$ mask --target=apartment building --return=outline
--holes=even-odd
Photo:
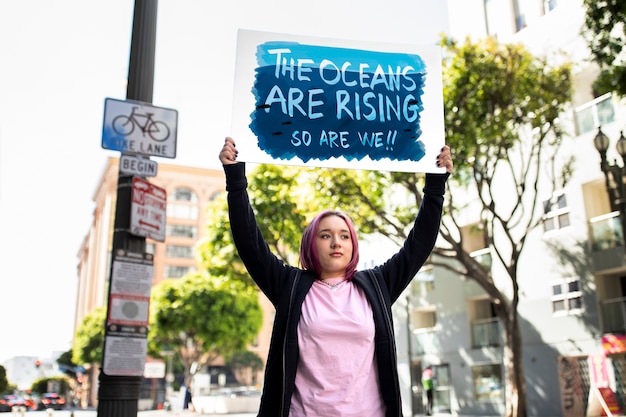
[[[522,329],[523,357],[529,412],[531,416],[566,416],[585,415],[588,407],[597,401],[597,388],[609,388],[623,411],[626,402],[626,360],[624,344],[626,329],[626,268],[623,230],[618,206],[611,204],[594,139],[600,127],[609,140],[608,159],[622,161],[614,146],[626,126],[626,107],[624,101],[610,95],[594,97],[591,86],[599,70],[588,60],[589,54],[580,32],[584,17],[583,1],[504,0],[472,1],[472,13],[457,14],[452,0],[449,7],[451,36],[461,40],[467,35],[477,38],[491,35],[503,42],[520,42],[535,54],[550,56],[552,52],[565,51],[574,63],[575,92],[571,112],[562,116],[570,126],[565,148],[576,157],[575,171],[567,186],[555,194],[542,196],[544,215],[542,228],[529,233],[518,272],[521,298],[518,311]],[[496,317],[494,302],[476,283],[438,268],[422,270],[407,293],[407,302],[413,415],[422,413],[421,370],[432,365],[436,374],[435,411],[467,415],[504,415],[504,367],[502,330]],[[495,281],[505,282],[504,273],[491,258],[491,249],[475,238],[466,249],[490,268]],[[480,219],[465,219],[464,228],[468,232]]]
[[[214,196],[224,191],[224,178],[223,171],[158,163],[158,175],[148,180],[167,191],[167,212],[165,240],[161,242],[146,239],[146,252],[154,254],[154,264],[153,286],[168,278],[180,278],[197,267],[194,249],[196,242],[204,235],[207,222],[205,215],[205,207]],[[79,251],[77,303],[75,321],[75,327],[79,326],[84,316],[98,307],[106,305],[108,283],[110,271],[112,239],[116,205],[119,158],[109,157],[93,197],[95,205],[92,225],[84,239]]]

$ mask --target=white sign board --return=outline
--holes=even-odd
[[[131,100],[124,101],[107,98],[105,104],[102,138],[102,148],[119,151],[126,153],[172,158],[176,157],[177,119],[178,115],[176,110],[153,106],[149,103],[145,103]]]
[[[236,141],[240,160],[247,162],[412,172],[445,172],[436,166],[436,158],[445,143],[441,48],[435,45],[373,43],[240,30],[238,34],[237,57],[233,105],[232,135]]]
[[[144,157],[131,155],[122,154],[120,158],[119,172],[128,175],[136,175],[144,177],[152,176],[152,177],[157,175],[158,164],[156,162]]]
[[[142,375],[147,351],[147,336],[149,317],[149,306],[153,272],[153,258],[152,254],[132,253],[119,249],[113,256],[110,295],[105,340],[104,372],[109,375]]]
[[[131,206],[131,226],[130,233],[139,236],[148,237],[161,242],[165,241],[166,211],[166,190],[155,185],[139,177],[134,177],[133,180]]]
[[[145,362],[144,372],[143,377],[148,379],[153,378],[164,378],[166,371],[166,363],[162,360],[151,360]]]
[[[147,340],[146,336],[147,327],[137,328],[120,329],[115,325],[110,325],[107,330],[107,335],[105,341],[105,348],[103,369],[106,375],[127,376],[143,376],[145,363],[147,352]],[[133,334],[133,329],[140,330]]]
[[[149,313],[149,298],[115,295],[112,294],[110,298],[109,311],[109,322],[127,325],[132,325],[147,326],[149,323],[148,311]]]

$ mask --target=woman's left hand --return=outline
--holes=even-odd
[[[446,145],[445,144],[440,153],[437,157],[437,167],[445,167],[447,173],[451,173],[453,168],[453,163],[451,155],[450,148]]]

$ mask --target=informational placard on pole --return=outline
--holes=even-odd
[[[389,44],[317,38],[243,30],[239,30],[238,37],[232,127],[233,137],[238,141],[239,160],[260,163],[415,172],[444,172],[445,168],[436,168],[435,160],[445,142],[441,47],[434,45]]]
[[[144,363],[147,351],[147,338],[149,305],[153,274],[153,258],[151,254],[145,254],[129,253],[123,250],[118,250],[113,260],[105,343],[105,358],[103,366],[105,374],[122,376],[126,375],[141,376],[144,371]]]
[[[147,353],[147,328],[121,327],[116,325],[112,325],[107,327],[107,335],[105,343],[105,358],[103,366],[103,370],[107,375],[116,376],[142,376],[144,372],[145,361]],[[134,332],[136,330],[146,330],[142,333]]]
[[[161,242],[165,240],[167,193],[165,189],[159,187],[140,177],[133,177],[131,208],[131,226],[130,233],[137,236],[148,237]]]

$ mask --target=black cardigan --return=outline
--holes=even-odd
[[[316,279],[315,273],[287,265],[273,254],[262,236],[249,201],[244,162],[224,166],[231,230],[238,252],[252,278],[276,308],[276,312],[265,371],[265,379],[258,417],[288,417],[291,398],[293,392],[298,360],[297,328],[304,298]],[[353,282],[363,290],[372,308],[376,331],[375,342],[375,357],[377,361],[381,394],[386,407],[386,417],[402,416],[396,352],[391,307],[430,255],[439,231],[447,174],[427,174],[423,200],[412,230],[400,250],[382,265],[356,273]]]

